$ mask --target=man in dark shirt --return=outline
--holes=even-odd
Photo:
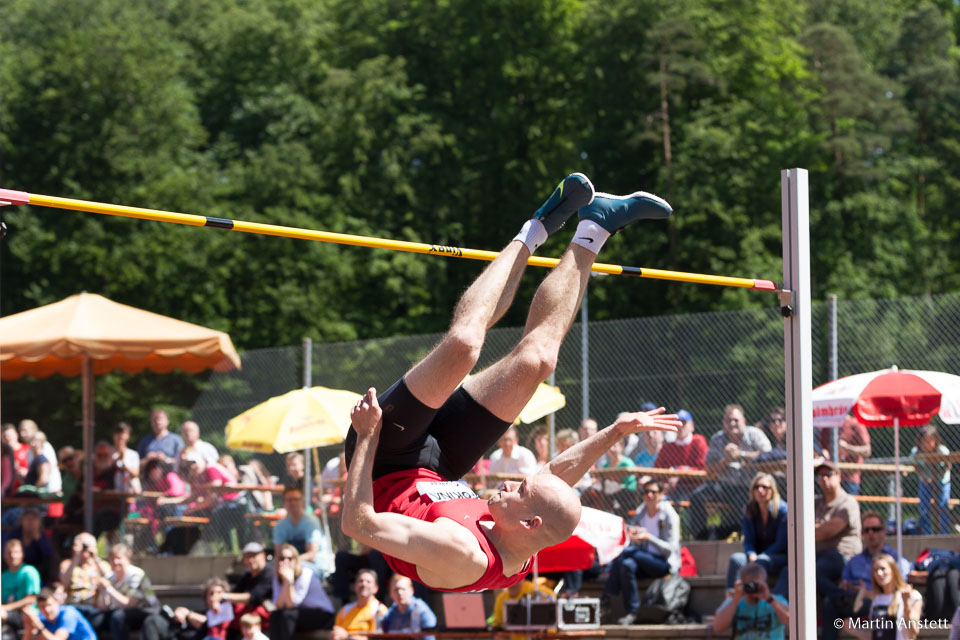
[[[4,542],[9,539],[16,539],[21,541],[23,549],[23,563],[35,567],[40,574],[42,586],[47,586],[57,575],[58,562],[54,545],[43,529],[42,517],[37,507],[31,505],[24,508],[19,525],[3,536]]]
[[[234,618],[228,630],[228,638],[240,638],[242,633],[240,622],[240,617],[248,613],[258,614],[263,622],[263,631],[266,632],[269,621],[269,613],[264,606],[264,602],[272,599],[273,567],[267,563],[265,550],[263,546],[256,542],[250,542],[243,549],[243,560],[246,570],[236,582],[232,591],[224,595],[224,601],[232,603],[234,610]]]

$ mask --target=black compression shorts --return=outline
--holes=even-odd
[[[410,392],[402,378],[378,397],[383,413],[383,422],[375,455],[373,473],[374,480],[393,472],[415,468],[427,468],[450,480],[457,480],[470,471],[479,459],[493,447],[511,423],[498,418],[472,398],[462,387],[458,387],[438,410],[425,405]],[[357,434],[351,426],[345,444],[346,461],[349,468],[356,444]]]

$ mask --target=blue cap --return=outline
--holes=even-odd
[[[692,422],[693,418],[690,412],[685,409],[681,409],[677,411],[678,418],[683,422]]]
[[[654,403],[648,401],[641,404],[640,409],[642,411],[650,411],[654,410],[658,408]]]

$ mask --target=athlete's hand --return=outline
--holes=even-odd
[[[613,425],[627,434],[649,431],[660,431],[677,432],[682,423],[676,414],[664,414],[665,408],[659,407],[653,410],[623,414]]]
[[[351,420],[354,428],[359,435],[371,435],[375,433],[381,423],[382,411],[378,403],[376,392],[376,388],[370,387],[366,393],[358,402],[351,411]]]

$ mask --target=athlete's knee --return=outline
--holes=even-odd
[[[539,380],[543,380],[551,374],[557,366],[558,354],[557,350],[554,346],[535,339],[525,339],[521,342],[519,355],[525,370],[531,371]]]
[[[450,356],[456,358],[458,362],[467,362],[471,363],[471,367],[478,361],[484,341],[484,333],[467,328],[454,327],[447,334],[444,339],[444,346]]]

